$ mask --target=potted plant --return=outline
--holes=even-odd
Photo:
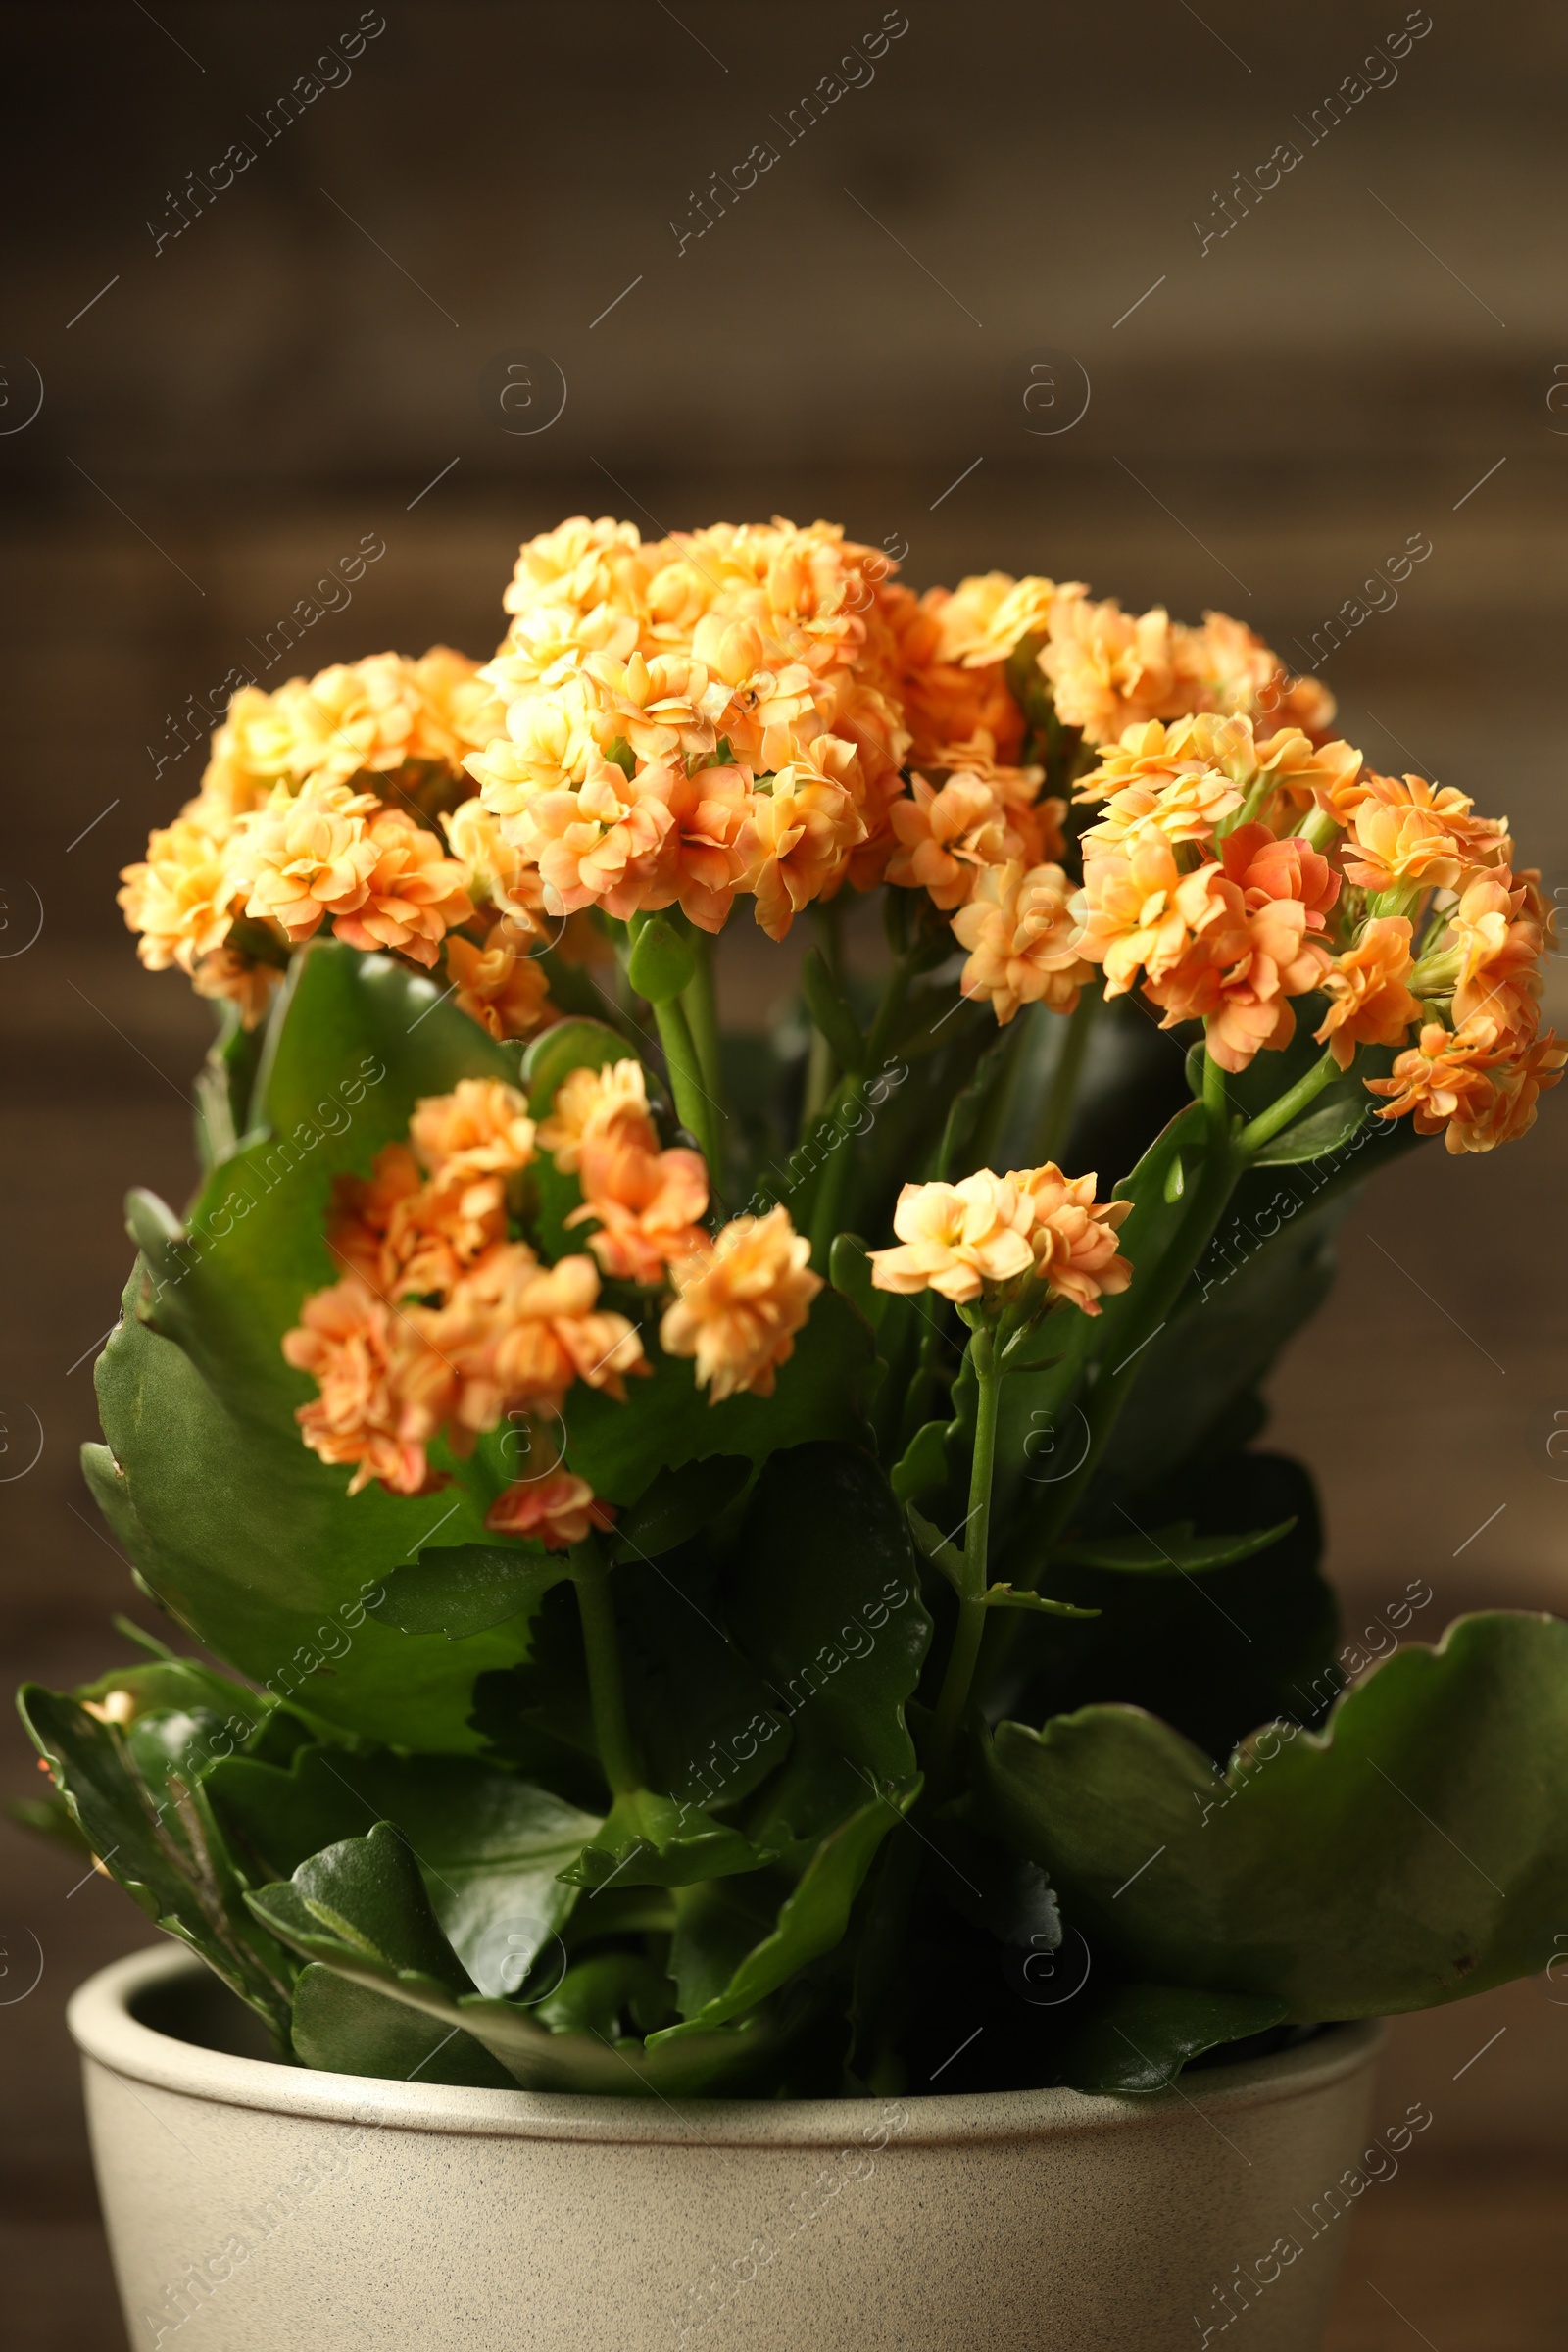
[[[1334,730],[1331,699],[1223,614],[1193,627],[998,572],[916,598],[834,526],[717,526],[644,545],[633,525],[576,518],[522,548],[495,660],[380,657],[235,698],[197,795],[123,878],[143,962],[181,967],[220,1012],[197,1095],[202,1182],[184,1214],[131,1194],[136,1262],[96,1376],[105,1437],[85,1472],[140,1590],[229,1673],[121,1625],[144,1655],[72,1694],[23,1693],[54,1795],[37,1806],[229,1988],[169,1950],[110,1969],[76,1998],[101,2179],[134,2340],[161,2343],[201,2311],[211,2344],[1156,2344],[1247,2324],[1257,2347],[1316,2343],[1348,2204],[1431,2115],[1368,2119],[1377,2017],[1467,1995],[1545,1965],[1568,1871],[1568,1628],[1500,1611],[1406,1641],[1431,1590],[1396,1564],[1390,1654],[1347,1690],[1306,1473],[1258,1446],[1263,1375],[1333,1278],[1333,1233],[1371,1169],[1438,1135],[1458,1155],[1519,1137],[1568,1056],[1537,1020],[1547,907],[1506,832],[1455,789],[1374,773]],[[769,1023],[725,1021],[721,988],[754,967],[747,913],[782,952]]]

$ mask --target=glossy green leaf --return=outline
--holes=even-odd
[[[383,1578],[381,1598],[368,1604],[376,1621],[408,1634],[443,1634],[449,1642],[463,1640],[534,1610],[546,1592],[569,1573],[565,1557],[516,1545],[471,1544],[430,1549]]]
[[[1293,1516],[1297,1523],[1275,1547],[1230,1566],[1173,1578],[1076,1566],[1054,1555],[1044,1579],[1054,1595],[1102,1612],[1097,1623],[1036,1627],[1024,1618],[1008,1620],[1015,1679],[999,1696],[1003,1711],[1033,1723],[1098,1701],[1125,1701],[1157,1714],[1221,1761],[1256,1723],[1287,1712],[1312,1722],[1337,1692],[1338,1613],[1333,1592],[1320,1573],[1321,1528],[1313,1485],[1301,1466],[1277,1455],[1251,1452],[1224,1456],[1133,1502],[1142,1526],[1193,1518],[1202,1538],[1226,1540]],[[1126,1531],[1127,1523],[1113,1504],[1104,1514],[1111,1527]]]
[[[317,1960],[302,1968],[294,1991],[291,2038],[293,2052],[302,2065],[334,2073],[435,2084],[507,2088],[514,2087],[513,2077],[466,2032],[456,2033],[402,2001],[345,1978]]]
[[[312,1747],[295,1755],[285,1770],[241,1756],[216,1765],[205,1781],[207,1795],[234,1849],[261,1864],[252,1877],[289,1877],[316,1852],[366,1833],[377,1820],[394,1823],[416,1858],[439,1924],[476,1983],[489,1991],[514,1990],[554,1943],[571,1915],[577,1893],[560,1875],[601,1830],[601,1821],[516,1775],[465,1756],[416,1756]]]
[[[87,1714],[75,1700],[32,1685],[24,1687],[19,1701],[24,1723],[50,1768],[70,1812],[94,1855],[156,1924],[193,1947],[239,1997],[260,2014],[286,2047],[294,1968],[285,1954],[243,1906],[244,1886],[208,1807],[199,1779],[218,1742],[233,1740],[222,1717],[207,1711],[162,1711],[145,1715],[127,1734]]]
[[[950,1423],[933,1419],[921,1425],[891,1472],[891,1480],[897,1496],[906,1504],[940,1492],[948,1483],[950,1467],[947,1451]]]
[[[618,1794],[599,1833],[568,1865],[564,1875],[571,1886],[597,1889],[608,1885],[680,1886],[760,1868],[775,1858],[775,1852],[757,1847],[736,1830],[715,1820],[705,1808],[644,1788]]]
[[[383,1576],[432,1544],[483,1542],[483,1510],[506,1474],[482,1446],[443,1496],[398,1497],[374,1486],[350,1499],[347,1471],[326,1467],[302,1445],[293,1415],[313,1385],[283,1361],[280,1345],[306,1295],[336,1278],[323,1231],[333,1174],[368,1171],[382,1144],[404,1133],[416,1101],[471,1076],[515,1077],[515,1061],[424,978],[386,958],[321,941],[299,956],[273,1011],[252,1114],[266,1127],[208,1177],[184,1228],[143,1206],[137,1216],[151,1255],[96,1370],[106,1446],[86,1449],[86,1475],[112,1528],[153,1592],[180,1623],[261,1684],[347,1730],[410,1746],[462,1748],[474,1742],[466,1726],[474,1672],[512,1661],[526,1647],[526,1620],[455,1650],[435,1639],[414,1675],[406,1637],[365,1618],[364,1603]]]
[[[650,2038],[650,2048],[693,2035],[735,2019],[760,2002],[802,1968],[838,1945],[847,1930],[852,1906],[882,1840],[917,1799],[920,1784],[918,1778],[890,1796],[878,1796],[824,1837],[780,1911],[775,1929],[741,1959],[726,1986],[684,2022]]]
[[[981,1597],[981,1605],[988,1608],[1015,1610],[1061,1619],[1090,1619],[1100,1617],[1101,1611],[1046,1596],[1033,1590],[1015,1590],[1010,1584],[999,1583],[988,1588]]]
[[[468,2032],[527,2089],[672,2097],[747,2087],[779,2053],[779,2034],[765,2025],[724,2031],[645,2054],[574,2033],[552,2034],[527,2006],[475,1992],[434,1917],[417,1866],[395,1831],[378,1825],[365,1838],[348,1840],[306,1862],[288,1885],[266,1887],[249,1896],[250,1907],[273,1935],[307,1959],[319,1960],[350,1981],[400,1999],[445,2028]]]
[[[526,1051],[521,1065],[521,1079],[529,1097],[530,1114],[539,1122],[549,1116],[560,1085],[576,1067],[600,1068],[610,1063],[635,1057],[622,1035],[603,1021],[581,1018],[556,1023],[536,1036]]]
[[[1047,1869],[1091,1944],[1153,1983],[1271,1996],[1299,2022],[1398,2012],[1461,1997],[1544,1967],[1559,1928],[1568,1870],[1568,1623],[1494,1611],[1455,1621],[1435,1650],[1413,1645],[1393,1655],[1338,1702],[1322,1735],[1270,1725],[1247,1740],[1224,1775],[1168,1726],[1134,1709],[1101,1705],[1050,1721],[1040,1733],[1011,1722],[999,1727],[987,1752],[987,1810],[995,1831]]]
[[[651,1317],[642,1334],[653,1376],[633,1383],[634,1410],[598,1391],[578,1389],[571,1395],[569,1467],[589,1481],[597,1494],[620,1506],[639,1500],[661,1471],[721,1454],[760,1463],[777,1450],[819,1438],[851,1438],[862,1428],[876,1368],[872,1335],[863,1319],[836,1290],[826,1289],[813,1300],[807,1326],[797,1337],[793,1355],[778,1370],[775,1394],[765,1398],[746,1392],[715,1404],[696,1385],[692,1361],[662,1354]]]
[[[661,1472],[641,1496],[621,1515],[610,1544],[612,1558],[624,1561],[636,1558],[652,1560],[678,1547],[710,1524],[738,1495],[752,1473],[752,1464],[746,1458],[718,1455]]]
[[[764,1793],[762,1819],[751,1822],[751,1837],[761,1845],[817,1838],[864,1806],[868,1789],[907,1786],[916,1773],[914,1747],[904,1716],[931,1637],[910,1542],[898,1501],[873,1458],[848,1446],[823,1443],[776,1455],[760,1477],[737,1539],[724,1592],[727,1620],[795,1732],[792,1753]]]
[[[1206,1991],[1159,1984],[1132,1984],[1093,1989],[1073,2013],[1056,2060],[1062,2083],[1090,2094],[1145,2095],[1167,2089],[1190,2060],[1209,2050],[1263,2033],[1286,2020],[1285,2002],[1270,1996]]]
[[[1294,1516],[1271,1527],[1237,1537],[1195,1537],[1191,1521],[1179,1521],[1147,1533],[1135,1532],[1125,1536],[1078,1540],[1054,1549],[1054,1561],[1127,1574],[1161,1576],[1187,1575],[1231,1566],[1276,1545],[1298,1523]]]
[[[875,1289],[865,1242],[858,1235],[840,1232],[832,1242],[829,1254],[829,1274],[833,1287],[850,1299],[875,1332],[879,1330],[893,1295]]]
[[[954,1542],[947,1538],[910,1503],[906,1503],[906,1517],[920,1553],[939,1570],[956,1592],[962,1593],[967,1570],[963,1553]]]

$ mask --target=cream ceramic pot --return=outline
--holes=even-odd
[[[94,1977],[72,2001],[103,2207],[134,2352],[1160,2352],[1232,2338],[1247,2352],[1317,2352],[1368,2128],[1379,2028],[1343,2026],[1287,2054],[1188,2075],[1180,2090],[1144,2098],[1091,2097],[1064,2090],[876,2101],[663,2103],[402,2083],[296,2069],[242,2052],[246,2013],[177,1946],[124,1959]]]

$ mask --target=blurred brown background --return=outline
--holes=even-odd
[[[779,511],[899,548],[915,586],[995,565],[1082,577],[1131,603],[1236,612],[1294,661],[1386,558],[1424,533],[1432,554],[1322,664],[1349,736],[1383,768],[1415,768],[1476,794],[1568,893],[1560,680],[1568,590],[1568,327],[1562,318],[1568,20],[1538,0],[1407,11],[1395,0],[1136,0],[1120,10],[834,0],[529,5],[72,6],[3,9],[7,268],[0,444],[9,626],[0,1001],[6,1043],[3,1642],[7,1671],[65,1686],[109,1662],[129,1579],[78,1482],[76,1446],[96,1432],[89,1370],[129,1262],[119,1200],[133,1180],[180,1200],[192,1178],[187,1093],[208,1018],[177,978],[142,975],[113,905],[117,871],[198,782],[190,712],[236,663],[267,682],[384,646],[490,648],[516,541],[580,509],[663,527]],[[1304,1453],[1322,1482],[1350,1634],[1420,1573],[1437,1594],[1423,1637],[1472,1605],[1564,1607],[1568,1401],[1561,1208],[1568,1132],[1558,1097],[1525,1147],[1454,1164],[1433,1150],[1392,1172],[1350,1216],[1337,1296],[1274,1382],[1277,1440]],[[1568,1999],[1541,1982],[1396,2026],[1380,2104],[1430,2103],[1437,2129],[1355,2221],[1333,2342],[1343,2352],[1422,2340],[1439,2352],[1520,2352],[1564,2341],[1563,2206],[1568,2184]],[[6,1828],[0,1913],[7,2317],[33,2352],[106,2352],[122,2340],[96,2217],[62,2003],[85,1972],[149,1936],[123,1897]],[[352,595],[270,668],[269,633],[367,533],[386,544]],[[0,1743],[6,1788],[32,1792],[31,1753],[15,1734]],[[734,170],[763,141],[778,159],[739,197]],[[1260,195],[1281,142],[1300,159]]]

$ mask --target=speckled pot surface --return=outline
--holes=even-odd
[[[430,2086],[310,2072],[235,2053],[235,2006],[183,1951],[168,1945],[106,1968],[76,1993],[69,2017],[82,2059],[97,2174],[132,2347],[230,2352],[1156,2352],[1236,2337],[1246,2352],[1317,2352],[1346,2231],[1338,2183],[1365,2145],[1380,2028],[1338,2027],[1301,2050],[1186,2077],[1183,2090],[1136,2100],[1046,2091],[879,2101],[666,2103]]]

